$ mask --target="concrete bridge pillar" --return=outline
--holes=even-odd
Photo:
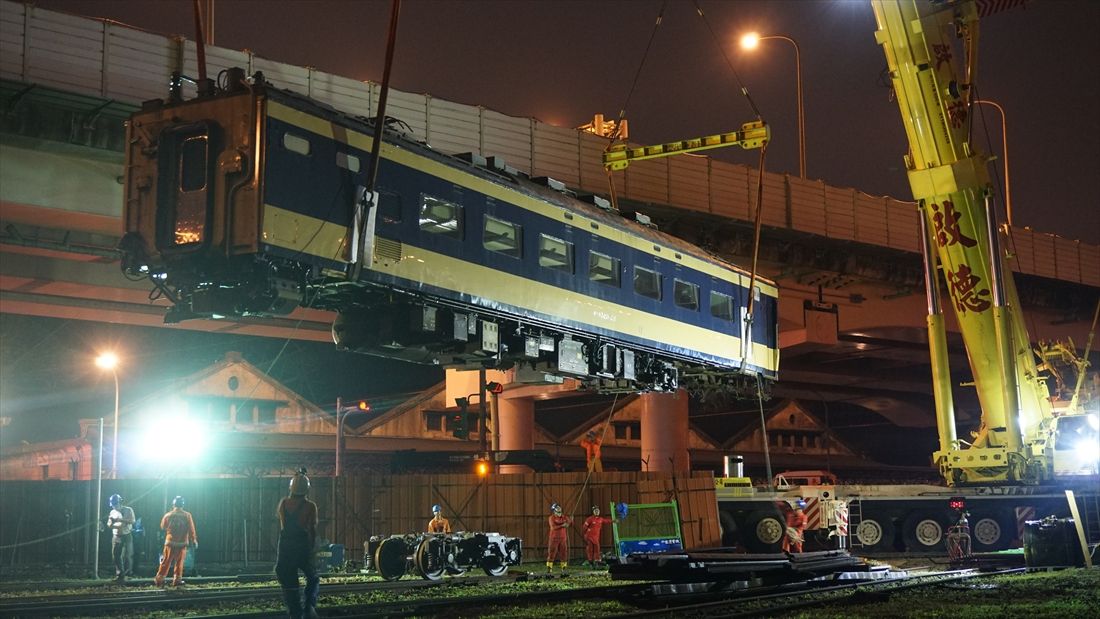
[[[499,397],[498,401],[497,416],[497,428],[499,432],[499,447],[500,451],[519,450],[534,450],[534,400],[529,397],[511,398]],[[500,473],[522,473],[531,472],[530,468],[524,465],[506,465],[500,467]]]
[[[648,393],[640,396],[641,447],[642,470],[657,472],[690,472],[690,464],[688,450],[688,394],[682,390],[675,393]]]

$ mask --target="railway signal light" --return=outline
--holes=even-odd
[[[469,434],[469,427],[468,398],[460,397],[455,399],[456,404],[459,406],[460,410],[451,416],[451,422],[452,436],[464,440],[468,440]]]
[[[949,508],[960,511],[965,510],[966,506],[965,503],[965,499],[962,497],[953,497],[949,499]]]
[[[480,477],[485,477],[490,472],[490,467],[488,461],[480,458],[475,461],[475,470],[476,474]]]

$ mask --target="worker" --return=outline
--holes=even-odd
[[[156,586],[162,586],[170,568],[174,565],[174,576],[172,586],[180,586],[184,584],[183,577],[184,564],[189,545],[197,549],[198,544],[196,531],[192,515],[183,509],[185,505],[185,498],[177,495],[173,500],[172,509],[162,517],[160,527],[165,533],[163,553],[160,565],[155,577]]]
[[[134,524],[136,520],[134,512],[131,507],[123,505],[123,498],[118,494],[114,494],[109,497],[109,505],[111,509],[108,517],[107,526],[112,532],[112,556],[116,571],[116,582],[124,582],[127,576],[132,575],[133,545],[132,533]]]
[[[586,433],[586,437],[580,441],[580,445],[586,450],[587,469],[589,473],[596,472],[603,472],[601,457],[601,448],[602,440],[593,429]]]
[[[290,619],[315,618],[319,592],[319,580],[314,559],[314,550],[317,537],[318,511],[317,505],[307,498],[310,488],[310,482],[305,468],[300,468],[290,481],[288,496],[281,499],[277,511],[280,528],[275,573],[282,589],[288,613]],[[306,581],[304,600],[299,594],[298,570],[304,574]]]
[[[808,519],[804,511],[807,503],[804,500],[800,499],[794,504],[794,509],[788,512],[786,518],[786,533],[783,538],[782,545],[783,552],[794,552],[801,553],[803,550],[804,533]]]
[[[572,523],[572,519],[568,516],[563,515],[561,506],[555,502],[550,507],[551,513],[548,519],[549,529],[547,563],[547,574],[552,573],[554,560],[558,561],[562,575],[564,574],[568,563],[568,556],[567,529]]]
[[[583,522],[583,537],[585,542],[586,560],[585,564],[595,569],[602,560],[600,545],[602,526],[612,522],[611,518],[600,515],[601,511],[597,506],[593,506],[591,510],[591,515]]]
[[[427,526],[427,532],[432,533],[451,533],[452,531],[449,520],[443,517],[440,505],[436,504],[432,506],[433,517],[429,522]]]

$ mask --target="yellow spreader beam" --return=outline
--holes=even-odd
[[[740,146],[745,149],[760,148],[770,139],[770,128],[762,120],[742,124],[741,130],[727,133],[711,135],[693,139],[641,147],[629,147],[625,144],[616,144],[603,154],[603,163],[606,168],[613,171],[625,169],[631,162],[694,152],[728,146]]]

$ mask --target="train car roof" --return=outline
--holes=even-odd
[[[564,192],[536,182],[526,173],[512,169],[504,170],[484,167],[462,158],[435,150],[426,142],[412,138],[387,126],[384,133],[386,141],[414,149],[420,154],[444,162],[495,183],[514,186],[545,201],[608,226],[648,240],[654,243],[749,277],[751,272],[684,240],[631,220],[615,210],[601,208],[577,198],[578,194],[568,189]],[[283,103],[303,111],[322,114],[330,120],[344,124],[368,134],[373,134],[375,118],[345,112],[296,92],[276,87],[268,82],[262,85],[264,93]],[[775,287],[775,281],[757,274],[757,281]]]

